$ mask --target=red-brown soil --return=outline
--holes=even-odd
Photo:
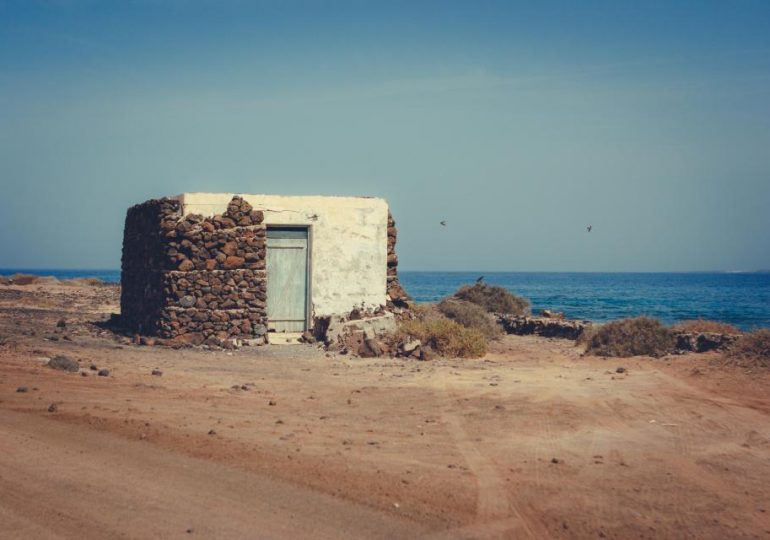
[[[770,376],[719,365],[715,354],[661,358],[603,359],[582,356],[572,342],[530,337],[505,337],[481,360],[404,361],[397,359],[361,359],[329,354],[308,345],[254,347],[231,351],[136,346],[92,325],[117,310],[117,288],[47,284],[0,287],[0,538],[104,538],[108,537],[367,538],[770,538]],[[58,353],[77,359],[88,376],[49,369],[44,362]],[[99,377],[90,365],[110,369],[109,377]]]

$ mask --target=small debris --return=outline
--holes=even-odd
[[[211,436],[216,435],[216,431],[214,429],[210,429],[207,434]]]
[[[280,419],[279,419],[277,420],[276,420],[275,424],[279,424],[280,425],[285,423]]]
[[[18,386],[16,390],[17,393],[27,393],[28,391],[28,387],[24,386]]]
[[[106,377],[110,375],[110,371],[108,369],[104,368],[100,369],[97,371],[98,376]]]
[[[555,457],[551,459],[551,463],[555,464],[559,464],[561,462],[557,457],[556,459]]]
[[[50,413],[56,412],[58,410],[58,406],[54,403],[50,404],[47,410]]]
[[[80,373],[81,377],[88,377],[88,372],[84,371],[81,371]]]
[[[56,323],[56,327],[59,328],[65,328],[66,326],[66,321],[65,319],[61,319]]]
[[[276,405],[276,401],[272,400],[269,400],[268,405],[270,406],[274,406]]]
[[[163,372],[161,370],[157,369],[153,369],[151,373],[154,376],[162,376],[163,374]]]
[[[90,370],[94,371],[98,371],[98,367],[94,364],[92,363],[89,368]]]
[[[620,374],[624,373],[626,372],[626,368],[624,367],[617,367],[615,371]]]

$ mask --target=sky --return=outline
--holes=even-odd
[[[193,191],[283,194],[367,195],[387,198],[398,225],[401,270],[564,271],[698,271],[770,269],[770,1],[629,2],[588,0],[580,2],[276,1],[0,1],[0,268],[119,268],[125,209],[147,199]]]

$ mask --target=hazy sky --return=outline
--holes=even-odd
[[[388,198],[399,227],[401,269],[489,270],[644,271],[770,268],[770,1],[553,2],[276,2],[131,1],[0,1],[0,267],[119,268],[123,221],[127,207],[146,199],[188,191],[306,194],[374,195]]]

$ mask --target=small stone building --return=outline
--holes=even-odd
[[[125,327],[139,333],[167,338],[187,337],[192,343],[210,338],[262,338],[268,332],[299,333],[313,329],[317,322],[333,316],[347,316],[351,311],[368,312],[404,303],[408,298],[398,282],[395,224],[384,199],[365,197],[292,196],[187,193],[171,198],[148,201],[128,209],[125,223],[122,262],[121,319]]]

